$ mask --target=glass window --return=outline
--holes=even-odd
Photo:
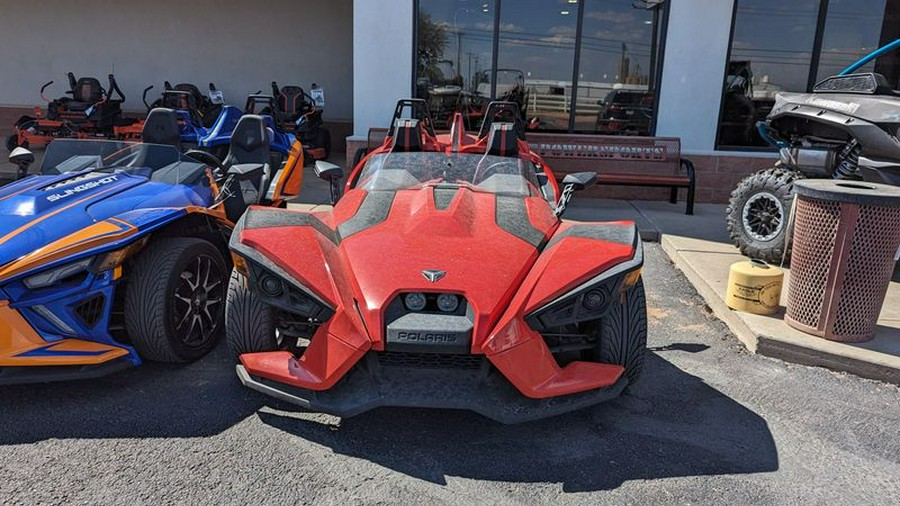
[[[489,74],[492,64],[494,21],[494,1],[454,0],[419,0],[417,43],[417,67],[416,96],[427,100],[437,128],[446,128],[453,113],[460,110],[466,113],[469,108],[470,95],[484,89],[481,83],[486,70]]]
[[[575,120],[575,131],[609,134],[650,135],[654,110],[654,81],[656,74],[657,52],[652,49],[659,36],[659,8],[642,8],[632,0],[589,0],[585,3]]]
[[[816,82],[839,73],[862,57],[878,48],[886,0],[830,0],[824,29],[822,46]],[[872,72],[875,64],[871,63],[858,70],[862,72]]]
[[[538,129],[567,131],[570,112],[578,5],[568,0],[519,0],[503,2],[501,8],[498,67],[503,70],[508,82],[502,84],[498,70],[497,99],[510,99],[520,103],[527,118],[537,118]],[[522,93],[509,79],[520,75],[526,88]]]
[[[878,48],[896,39],[900,33],[900,0],[829,0],[827,18],[824,27],[822,48],[816,82],[837,74],[866,55]],[[860,68],[857,72],[877,72],[883,74],[894,88],[900,88],[900,70],[898,66],[900,59],[898,52],[892,52]]]
[[[427,100],[437,128],[446,130],[454,112],[461,112],[469,129],[478,129],[490,100],[506,100],[518,103],[530,129],[567,132],[574,120],[574,131],[648,135],[651,131],[654,109],[656,62],[660,53],[660,11],[669,3],[652,0],[418,0],[417,64],[416,95]],[[573,107],[573,78],[578,47],[580,51],[577,107]],[[577,40],[580,22],[582,38]],[[496,48],[497,62],[492,60]]]
[[[738,0],[735,15],[731,49],[724,89],[718,144],[722,146],[768,146],[756,133],[755,124],[767,116],[779,91],[804,91],[807,87],[818,19],[819,0],[796,0],[790,3],[779,0]]]

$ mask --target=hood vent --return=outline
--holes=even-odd
[[[93,172],[84,174],[57,182],[43,188],[41,189],[44,191],[51,191],[58,188],[76,183],[85,181],[96,178],[96,177],[108,175],[103,173]]]

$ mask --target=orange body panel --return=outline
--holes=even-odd
[[[129,354],[126,349],[103,344],[75,339],[66,339],[50,343],[42,339],[31,327],[18,311],[9,307],[7,301],[0,301],[0,367],[72,365],[91,365],[103,363]],[[44,349],[52,349],[53,354],[45,356],[33,353],[28,357],[29,352]],[[77,352],[67,356],[65,352]]]

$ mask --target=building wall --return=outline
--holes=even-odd
[[[3,58],[0,62],[0,106],[31,106],[40,104],[39,89],[46,81],[56,81],[47,94],[52,97],[62,96],[68,88],[65,74],[70,70],[78,76],[96,76],[106,85],[106,75],[113,71],[127,99],[126,110],[142,111],[141,92],[148,84],[157,87],[147,96],[156,97],[164,82],[192,82],[204,90],[211,80],[224,92],[227,102],[242,106],[248,93],[269,90],[271,80],[308,87],[313,81],[326,90],[326,120],[351,122],[353,114],[353,0],[272,0],[262,3],[227,0],[155,0],[151,2],[132,0],[43,0],[39,2],[4,1],[0,11],[3,28],[0,33]]]
[[[657,120],[657,135],[681,137],[684,151],[707,152],[714,150],[728,48],[734,0],[670,0],[670,9]]]
[[[411,97],[412,88],[414,24],[413,19],[413,0],[354,0],[353,16],[354,20],[353,58],[354,86],[354,138],[363,139],[370,127],[385,127],[384,123],[390,119],[397,100]]]

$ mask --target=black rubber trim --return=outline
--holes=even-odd
[[[258,251],[241,243],[239,239],[240,233],[244,228],[249,213],[246,213],[236,224],[229,243],[229,249],[246,259],[255,263],[260,267],[267,270],[272,274],[281,279],[286,281],[299,290],[326,308],[332,313],[336,309],[319,297],[311,290],[284,270],[280,266]]]
[[[601,241],[633,246],[635,243],[635,238],[637,231],[635,224],[625,225],[621,225],[609,223],[593,224],[575,225],[553,236],[545,247],[549,248],[567,237],[574,237],[587,238]]]
[[[326,225],[316,217],[311,214],[303,212],[289,211],[277,209],[251,209],[246,213],[243,228],[246,229],[255,229],[294,226],[310,226],[327,238],[335,245],[339,245],[340,239],[337,233]]]
[[[440,210],[444,210],[448,208],[457,194],[458,192],[458,188],[450,188],[434,187],[434,197],[436,209]]]
[[[538,249],[542,249],[545,239],[544,234],[533,225],[530,220],[527,212],[525,200],[521,197],[495,195],[496,206],[495,219],[498,226],[513,235],[525,241]]]
[[[532,399],[524,396],[503,376],[484,361],[481,370],[455,369],[431,369],[423,367],[379,367],[377,353],[369,353],[331,389],[320,392],[298,388],[252,375],[241,365],[236,366],[237,376],[244,385],[254,390],[312,411],[348,418],[382,406],[457,409],[470,410],[501,423],[512,424],[545,418],[580,409],[612,399],[620,395],[629,382],[624,375],[614,384],[609,387],[545,399]]]
[[[99,378],[132,367],[133,363],[125,357],[120,357],[109,361],[94,365],[50,366],[6,367],[0,367],[0,385],[11,385],[43,383]]]
[[[366,195],[355,215],[342,223],[338,227],[338,234],[341,239],[345,239],[357,233],[365,230],[385,221],[389,215],[395,195],[394,191],[370,191]]]
[[[525,316],[526,323],[534,329],[541,329],[540,318],[541,314],[557,309],[567,304],[571,303],[571,299],[597,286],[602,285],[615,278],[621,278],[626,274],[642,267],[643,263],[643,248],[639,238],[636,239],[635,251],[632,258],[613,266],[590,279],[584,282],[548,303]],[[617,280],[616,285],[616,289],[621,280]]]

